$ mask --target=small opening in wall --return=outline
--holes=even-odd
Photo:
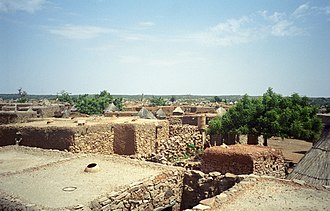
[[[87,167],[88,168],[93,168],[97,166],[97,164],[95,163],[90,163],[92,164],[88,164]]]
[[[86,172],[93,173],[98,172],[100,169],[99,165],[96,163],[91,163],[87,165],[84,171]]]

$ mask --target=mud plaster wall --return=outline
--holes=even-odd
[[[119,154],[131,155],[136,154],[146,155],[155,152],[158,147],[160,140],[168,139],[169,133],[169,126],[167,121],[160,121],[154,122],[148,122],[136,124],[132,123],[122,124],[114,126],[114,153]]]
[[[19,131],[22,135],[22,139],[19,144],[24,146],[37,147],[46,149],[50,149],[67,150],[73,144],[74,138],[75,130],[69,128],[51,127],[28,127],[0,126],[0,146],[13,145],[16,143],[14,139],[19,137],[15,134]]]
[[[24,112],[0,112],[0,125],[4,124],[17,123],[27,122],[29,118],[33,118],[37,117],[37,113],[35,112],[26,112],[22,111]]]
[[[217,171],[223,174],[227,173],[227,172],[235,174],[250,174],[274,176],[277,177],[282,178],[285,176],[284,159],[282,153],[278,150],[266,147],[246,145],[234,145],[229,147],[229,149],[221,147],[215,147],[207,148],[204,152],[202,159],[201,168],[203,172],[208,172]]]
[[[152,121],[144,123],[130,123],[87,125],[75,127],[60,127],[50,126],[44,127],[14,126],[4,125],[0,126],[0,146],[13,145],[15,144],[16,132],[22,132],[22,139],[20,145],[50,149],[67,150],[73,152],[85,152],[109,154],[114,154],[112,153],[129,155],[136,154],[149,154],[155,152],[160,140],[168,139],[169,133],[169,126],[167,121]]]

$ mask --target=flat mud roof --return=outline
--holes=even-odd
[[[242,182],[236,185],[240,188],[231,188],[222,195],[231,195],[221,202],[221,205],[212,210],[229,210],[227,211],[236,210],[260,210],[265,211],[274,210],[328,210],[330,203],[330,190],[320,187],[311,186],[304,184],[303,181],[297,181],[302,183],[300,184],[288,180],[266,179],[260,179],[248,183]],[[219,197],[223,198],[220,193]]]
[[[113,191],[117,191],[135,182],[141,181],[160,174],[168,168],[159,165],[130,159],[117,156],[110,156],[90,154],[76,154],[46,150],[24,147],[8,146],[6,147],[0,147],[0,191],[4,194],[17,198],[25,203],[29,203],[48,208],[61,208],[79,205],[87,205],[93,200],[103,195]],[[92,163],[96,163],[100,168],[98,172],[88,173],[84,171],[87,166]]]

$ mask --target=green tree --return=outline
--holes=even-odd
[[[123,103],[123,98],[115,98],[113,102],[116,107],[117,107],[119,111],[122,111],[124,106]]]
[[[166,101],[161,97],[155,97],[153,96],[150,100],[151,106],[164,106],[166,105]]]
[[[176,97],[175,96],[171,96],[170,100],[172,103],[176,101]]]
[[[220,97],[216,96],[214,96],[214,98],[210,101],[215,102],[222,102],[223,101]]]
[[[107,91],[103,91],[99,93],[101,94],[95,95],[90,95],[86,94],[84,95],[80,95],[76,101],[75,107],[76,106],[78,111],[85,114],[92,115],[102,114],[104,110],[107,106],[113,102],[113,97]]]
[[[25,103],[29,101],[27,92],[21,88],[19,88],[18,91],[19,98],[17,100],[18,103]]]
[[[317,118],[317,108],[311,105],[307,97],[301,97],[296,93],[288,97],[282,97],[270,88],[263,94],[262,98],[252,99],[246,95],[221,118],[210,121],[210,133],[216,134],[217,129],[226,134],[245,134],[262,135],[264,139],[264,145],[267,146],[267,140],[273,136],[290,137],[308,140],[314,140],[320,137],[322,126],[321,120]]]
[[[75,104],[74,103],[74,98],[70,95],[72,94],[64,90],[62,90],[57,96],[57,100],[59,100],[59,101],[64,103],[66,102],[70,104],[71,105]]]

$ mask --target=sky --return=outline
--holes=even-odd
[[[313,97],[330,97],[330,2],[326,0],[313,1],[245,0],[238,1],[228,0],[68,0],[0,0],[0,93],[16,93],[19,87],[31,94],[56,94],[64,90],[73,94],[98,93],[104,89],[113,94],[139,94],[170,95],[186,94],[197,95],[261,95],[271,86],[275,92],[284,95],[298,94]]]

